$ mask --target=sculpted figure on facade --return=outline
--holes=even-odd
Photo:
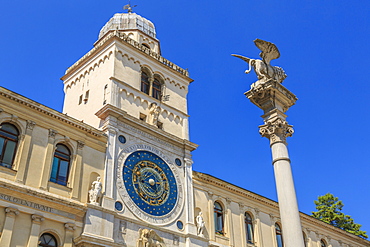
[[[165,247],[164,241],[163,240],[154,230],[144,229],[139,229],[139,238],[137,241],[137,247]]]
[[[99,177],[97,177],[96,181],[93,182],[89,191],[89,199],[90,203],[96,204],[100,202],[99,201],[101,197],[102,193],[102,183],[100,182],[101,178]]]
[[[244,73],[250,73],[252,65],[254,69],[258,79],[257,83],[258,82],[263,83],[272,80],[282,83],[287,76],[282,68],[275,66],[270,65],[270,60],[276,59],[280,57],[280,53],[276,45],[270,42],[258,39],[254,40],[254,42],[257,47],[261,50],[260,56],[263,60],[257,59],[253,59],[239,55],[233,54],[231,55],[240,58],[245,61],[249,64],[249,68]]]
[[[160,112],[161,112],[161,108],[156,104],[158,103],[153,103],[150,105],[149,112],[149,121],[148,119],[149,124],[156,125],[157,125],[158,120]]]
[[[203,236],[203,232],[205,225],[204,218],[203,220],[202,212],[199,212],[198,216],[196,216],[197,233],[198,235]]]

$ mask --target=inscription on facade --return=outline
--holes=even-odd
[[[69,213],[52,208],[47,206],[32,202],[19,198],[3,194],[0,193],[0,200],[3,200],[11,202],[16,204],[25,206],[29,207],[42,211],[50,213],[56,214],[70,218],[74,219],[75,217],[74,215]]]

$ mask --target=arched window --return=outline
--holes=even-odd
[[[223,209],[219,202],[215,202],[214,205],[214,214],[215,230],[216,234],[224,235],[224,228],[223,223],[224,225],[223,216]]]
[[[141,74],[141,91],[149,95],[150,85],[149,78],[148,74],[143,71]]]
[[[43,233],[45,234],[42,234],[39,240],[39,242],[38,247],[55,247],[59,246],[57,244],[56,238],[52,235],[48,233]]]
[[[254,244],[254,240],[253,227],[253,223],[252,218],[250,214],[246,212],[245,215],[245,221],[246,235],[247,243],[252,244]]]
[[[70,158],[71,154],[69,150],[66,146],[61,144],[57,144],[57,148],[54,154],[54,156],[51,174],[50,181],[59,184],[66,186],[67,184],[68,175],[70,166]]]
[[[4,123],[0,125],[0,165],[8,168],[12,168],[16,152],[17,145],[18,141],[19,132],[17,128],[13,125],[8,123]]]
[[[141,91],[158,100],[161,100],[162,94],[162,87],[163,81],[161,78],[161,76],[157,75],[152,76],[148,69],[144,67],[143,68],[141,74]]]
[[[327,247],[326,243],[322,238],[320,242],[321,245],[319,246],[323,247]]]
[[[161,84],[160,82],[156,77],[153,82],[152,91],[152,97],[153,97],[159,100],[161,99]]]
[[[276,240],[277,242],[277,247],[283,247],[283,243],[282,232],[280,225],[277,223],[275,225]]]

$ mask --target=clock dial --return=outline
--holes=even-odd
[[[148,151],[137,151],[130,154],[125,161],[122,173],[123,180],[127,193],[131,199],[141,210],[150,215],[155,216],[163,216],[168,214],[172,211],[176,204],[178,196],[177,184],[174,175],[168,165],[157,155]]]

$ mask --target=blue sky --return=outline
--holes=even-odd
[[[195,81],[191,84],[188,97],[190,120],[191,140],[201,146],[193,153],[195,170],[207,173],[272,199],[276,200],[275,184],[268,140],[259,136],[258,125],[262,124],[262,111],[245,98],[244,93],[256,79],[254,73],[244,74],[247,64],[229,55],[235,53],[258,59],[259,50],[252,41],[257,38],[273,42],[278,46],[282,56],[271,64],[283,67],[288,76],[283,85],[296,94],[299,100],[287,113],[289,124],[294,125],[295,133],[288,141],[300,211],[309,214],[314,208],[313,201],[320,195],[330,192],[344,201],[344,213],[349,214],[370,233],[370,219],[368,211],[370,188],[370,144],[365,136],[370,120],[369,79],[370,1],[321,1],[317,0],[305,1],[249,1],[241,0],[229,1],[160,1],[138,0],[131,3],[139,5],[134,11],[152,21],[156,25],[157,36],[161,42],[162,56],[184,68],[188,68],[191,76]],[[0,85],[57,110],[62,110],[63,88],[60,78],[66,69],[92,48],[100,29],[114,13],[121,12],[125,1],[92,1],[80,0],[48,1],[44,0],[34,1],[15,0],[1,2],[0,75]]]

